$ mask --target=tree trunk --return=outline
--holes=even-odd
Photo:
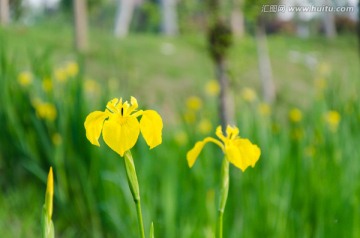
[[[358,2],[358,19],[357,26],[358,42],[358,46],[359,56],[360,58],[360,0]]]
[[[209,27],[208,31],[209,35],[208,41],[209,49],[211,55],[214,63],[216,75],[217,80],[220,86],[219,102],[219,117],[222,128],[224,135],[226,135],[226,126],[234,124],[233,105],[233,101],[230,96],[229,89],[229,80],[227,74],[227,65],[226,61],[227,57],[227,53],[232,43],[232,35],[231,28],[225,23],[230,21],[224,21],[221,10],[221,0],[207,0],[208,11],[209,15]]]
[[[0,25],[2,26],[6,26],[8,24],[9,20],[9,0],[0,0]]]
[[[88,38],[87,33],[88,35],[87,16],[87,11],[86,0],[74,0],[73,5],[74,3],[74,21],[75,41],[75,45],[76,49],[80,52],[83,52],[87,50],[88,46]]]
[[[129,28],[133,14],[135,6],[135,4],[134,0],[118,0],[118,6],[115,21],[114,33],[117,38],[123,38],[127,36],[129,31]]]
[[[176,6],[176,0],[161,0],[162,21],[162,31],[165,35],[172,36],[176,35],[178,32],[178,24]]]
[[[221,59],[216,62],[215,63],[217,80],[218,80],[220,86],[219,103],[219,108],[220,120],[223,132],[225,133],[225,132],[227,125],[230,125],[234,123],[233,106],[233,101],[231,97],[230,98],[229,87],[229,81],[227,75],[227,65],[225,59]]]
[[[231,14],[231,24],[232,32],[235,37],[242,37],[244,34],[244,18],[243,14],[241,10],[241,0],[233,0],[233,6]]]
[[[268,103],[272,103],[274,101],[275,97],[275,87],[272,76],[272,69],[269,55],[266,36],[263,24],[260,19],[260,21],[257,25],[256,30],[256,40],[258,56],[259,71],[260,79],[262,84],[264,100]]]
[[[329,39],[333,39],[337,34],[335,24],[335,17],[333,12],[325,12],[322,19],[323,19],[323,24],[325,36]]]

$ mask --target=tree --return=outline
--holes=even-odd
[[[75,45],[76,49],[80,52],[85,52],[88,47],[88,36],[87,15],[87,9],[86,0],[74,0],[73,5],[74,3],[74,25],[75,41]]]
[[[359,54],[359,58],[360,56],[360,0],[358,2],[358,17],[357,28],[358,40]]]
[[[260,18],[257,23],[255,31],[255,35],[257,48],[258,57],[259,73],[262,86],[263,90],[263,96],[265,101],[269,103],[273,102],[275,98],[275,85],[273,81],[272,72],[271,62],[268,49],[267,40],[264,24],[263,20]]]
[[[176,35],[178,32],[178,23],[176,7],[177,3],[176,0],[161,0],[162,23],[162,32],[166,35]]]
[[[244,33],[244,16],[241,10],[242,0],[232,0],[231,22],[231,28],[234,35],[234,36],[241,37]]]
[[[336,37],[337,33],[336,30],[335,21],[335,17],[334,12],[330,12],[332,11],[328,12],[324,12],[322,16],[324,31],[325,35],[328,39],[332,39],[332,38]],[[328,3],[326,0],[324,3]]]
[[[9,20],[9,0],[0,0],[0,25],[4,26],[8,24]]]
[[[336,31],[335,20],[335,16],[333,12],[327,12],[329,13],[325,13],[323,17],[323,21],[325,36],[330,39],[336,37],[337,33]]]
[[[259,69],[260,80],[262,85],[263,92],[263,96],[264,100],[268,103],[272,103],[276,96],[276,90],[272,75],[272,68],[267,43],[267,39],[265,29],[265,21],[267,16],[260,14],[263,12],[268,14],[266,7],[275,5],[277,1],[273,2],[270,0],[259,0],[254,2],[253,0],[245,0],[245,13],[255,26],[255,35],[257,48]]]
[[[133,16],[135,5],[135,1],[133,0],[118,0],[118,5],[116,14],[115,21],[114,33],[116,37],[121,38],[126,37],[128,34],[131,21],[131,20]]]
[[[231,28],[227,23],[225,15],[228,15],[223,12],[224,1],[218,0],[208,0],[209,19],[208,38],[208,43],[210,54],[213,60],[215,68],[216,76],[220,86],[219,103],[219,115],[221,124],[223,131],[228,125],[233,124],[234,120],[233,115],[233,107],[232,109],[233,102],[230,96],[229,89],[229,81],[227,73],[228,69],[227,62],[227,55],[233,41],[233,37],[232,33]]]

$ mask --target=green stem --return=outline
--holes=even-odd
[[[224,157],[221,170],[221,181],[220,198],[218,218],[218,227],[217,229],[218,233],[217,238],[222,238],[223,236],[223,216],[227,200],[229,187],[229,164],[228,160]]]
[[[218,236],[216,237],[221,238],[223,237],[223,216],[224,212],[223,211],[219,211],[218,218]]]
[[[139,229],[141,236],[141,238],[145,238],[145,235],[144,228],[142,215],[141,208],[140,200],[136,201],[135,201],[137,213],[139,224]]]
[[[126,151],[124,155],[125,166],[126,170],[127,178],[129,186],[131,192],[136,206],[137,214],[138,218],[139,230],[141,237],[141,238],[145,238],[145,235],[143,221],[141,209],[140,198],[140,193],[139,186],[136,173],[135,166],[132,155],[130,151]]]

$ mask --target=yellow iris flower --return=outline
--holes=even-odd
[[[107,145],[121,156],[124,156],[124,153],[132,148],[135,144],[141,131],[142,134],[146,142],[150,147],[151,149],[162,143],[162,132],[163,124],[160,116],[155,110],[141,110],[137,111],[138,105],[136,98],[131,97],[130,104],[127,101],[123,102],[121,97],[120,99],[115,98],[108,102],[105,111],[95,111],[89,114],[86,119],[84,124],[86,131],[86,137],[94,145],[100,146],[98,140],[102,131],[103,139]],[[142,116],[139,122],[136,118]]]
[[[222,150],[225,155],[225,158],[231,163],[243,171],[249,166],[254,167],[260,156],[261,151],[258,146],[253,144],[247,139],[240,138],[238,135],[240,130],[236,127],[227,126],[226,132],[227,136],[224,136],[220,125],[216,130],[216,135],[220,140],[211,137],[207,137],[203,140],[196,143],[194,147],[187,153],[187,159],[190,169],[194,164],[196,160],[204,146],[208,142],[212,142],[219,146]]]

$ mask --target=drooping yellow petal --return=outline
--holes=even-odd
[[[242,154],[241,154],[239,149],[235,145],[231,144],[227,146],[225,150],[226,158],[229,162],[243,171],[249,166],[243,158]]]
[[[203,148],[206,142],[204,141],[200,141],[195,144],[195,145],[189,152],[188,150],[187,156],[188,166],[191,168],[194,164],[199,155]]]
[[[86,136],[87,138],[91,143],[95,145],[100,146],[98,140],[100,136],[104,121],[109,115],[108,113],[100,111],[95,111],[91,113],[87,116],[87,117],[84,124],[86,131]]]
[[[162,143],[162,132],[163,124],[162,119],[158,113],[156,111],[152,110],[147,110],[143,112],[142,117],[140,121],[140,126],[141,132],[146,142],[150,147],[150,149],[151,149]]]
[[[220,141],[217,140],[211,137],[208,137],[203,140],[196,143],[194,147],[187,153],[187,159],[189,167],[191,168],[194,164],[199,155],[203,148],[206,143],[211,142],[215,143],[216,144],[223,150],[223,146]]]
[[[129,117],[123,118],[118,114],[112,114],[107,121],[104,122],[103,131],[103,138],[105,142],[110,148],[116,152],[122,157],[126,151],[132,148],[135,144],[138,138],[140,132],[140,128],[139,123],[135,117]]]
[[[248,139],[240,139],[236,140],[239,141],[238,144],[240,150],[244,157],[246,157],[247,160],[252,167],[254,167],[257,161],[259,160],[261,152],[260,148],[256,145],[251,143]]]
[[[237,139],[231,143],[229,143],[226,147],[225,151],[226,157],[229,161],[230,162],[243,171],[245,171],[246,168],[250,166],[254,167],[260,156],[260,151],[259,147],[253,144],[247,139]]]

